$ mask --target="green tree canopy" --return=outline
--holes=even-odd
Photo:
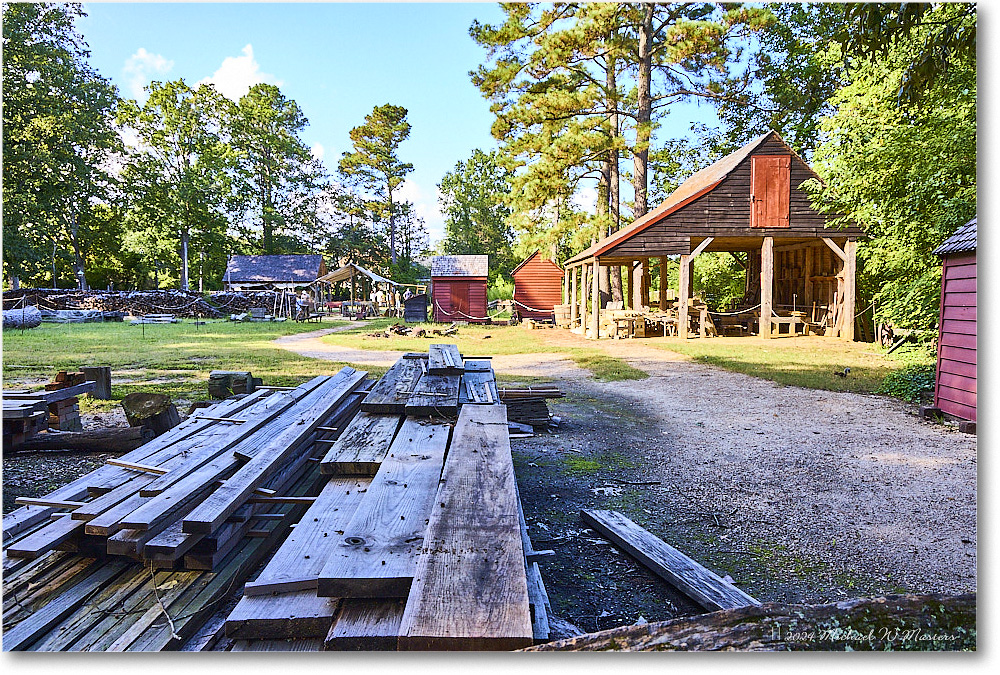
[[[508,219],[512,211],[504,202],[510,191],[512,172],[500,165],[496,152],[486,153],[476,148],[468,160],[457,163],[453,169],[444,176],[438,186],[440,193],[439,201],[445,220],[445,239],[440,243],[441,252],[448,254],[489,254],[491,258],[490,271],[491,277],[508,275],[515,263],[511,249],[513,237]]]
[[[397,239],[396,222],[397,210],[394,206],[394,193],[402,183],[406,175],[413,171],[413,165],[401,161],[397,155],[400,144],[409,137],[411,126],[407,120],[408,111],[403,107],[389,104],[374,108],[365,118],[365,123],[350,130],[350,137],[354,146],[353,151],[343,153],[339,166],[340,173],[347,178],[357,181],[363,188],[372,192],[379,204],[378,215],[389,222],[391,264],[397,264]]]

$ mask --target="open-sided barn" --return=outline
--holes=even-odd
[[[939,322],[938,356],[936,371],[934,406],[942,412],[967,421],[975,422],[977,418],[977,218],[961,227],[933,253],[943,257],[942,281]]]
[[[645,309],[650,303],[648,296],[650,262],[657,261],[664,279],[669,256],[679,256],[678,335],[687,338],[694,259],[703,252],[729,252],[746,270],[746,294],[741,309],[757,312],[760,336],[771,337],[776,325],[800,321],[793,311],[808,309],[812,323],[822,325],[823,335],[854,339],[856,253],[858,240],[866,235],[855,225],[840,230],[826,227],[836,216],[821,213],[814,209],[802,184],[818,175],[772,130],[688,178],[663,203],[631,224],[569,259],[565,264],[571,283],[571,321],[579,316],[590,337],[599,337],[601,302],[598,281],[601,266],[624,266],[630,282],[629,304],[633,310]],[[659,310],[666,310],[668,302],[666,285],[660,284]],[[588,316],[587,295],[592,298]]]
[[[487,307],[488,255],[443,255],[432,258],[431,269],[433,313],[433,320],[439,322],[463,321],[476,322],[484,322],[488,320]]]
[[[564,275],[562,268],[552,260],[542,258],[539,251],[535,251],[511,272],[514,282],[514,299],[515,310],[520,317],[541,320],[553,319],[553,307],[562,303],[562,286]]]

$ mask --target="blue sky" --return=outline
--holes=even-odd
[[[488,150],[497,146],[489,131],[493,120],[488,104],[467,77],[485,59],[485,51],[471,40],[467,31],[475,18],[484,23],[501,21],[503,15],[496,3],[216,3],[85,3],[86,17],[77,25],[91,47],[91,64],[118,86],[122,97],[141,96],[141,88],[151,81],[184,78],[190,85],[209,78],[225,94],[235,99],[259,81],[277,84],[286,96],[298,102],[311,123],[302,136],[332,172],[350,143],[348,133],[377,105],[391,103],[407,107],[413,132],[400,149],[400,157],[416,167],[403,188],[403,196],[414,202],[427,223],[434,242],[443,232],[435,188],[444,174],[476,148]],[[682,114],[676,131],[682,134],[688,120]]]

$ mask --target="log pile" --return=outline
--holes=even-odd
[[[489,361],[463,362],[455,346],[434,346],[427,354],[407,354],[373,387],[366,386],[365,375],[346,368],[333,378],[317,378],[293,390],[264,389],[208,408],[133,452],[68,485],[4,517],[4,645],[7,650],[312,649],[513,649],[548,639],[548,603],[520,509],[503,406],[499,405]],[[239,587],[244,593],[235,608],[225,601]]]
[[[99,310],[103,312],[123,312],[136,316],[161,313],[171,313],[178,316],[218,318],[223,315],[197,292],[168,289],[149,291],[88,291],[57,289],[20,289],[16,291],[4,291],[4,308],[14,307],[26,295],[25,302],[46,310]]]
[[[554,385],[535,386],[511,388],[505,387],[500,388],[498,395],[508,409],[508,416],[509,420],[534,427],[547,427],[550,423],[550,414],[546,402],[546,398],[560,398],[565,395]]]
[[[215,305],[226,315],[246,313],[252,308],[265,307],[269,313],[275,306],[275,293],[271,291],[244,291],[238,292],[224,291],[210,294],[210,300]]]

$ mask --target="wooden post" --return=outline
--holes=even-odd
[[[641,293],[640,295],[642,308],[648,308],[650,304],[651,272],[650,267],[650,259],[646,258],[643,262],[641,281]]]
[[[627,276],[628,300],[627,307],[634,310],[637,309],[635,299],[636,301],[636,295],[634,292],[634,280],[633,263],[630,261],[627,266]]]
[[[804,282],[803,303],[807,307],[813,304],[813,288],[811,279],[813,272],[813,255],[815,250],[813,246],[809,246],[804,251],[804,261],[803,270]]]
[[[80,371],[84,373],[86,381],[95,381],[96,387],[89,395],[96,399],[111,400],[111,368],[106,366],[99,366],[95,367],[81,367]]]
[[[592,304],[591,327],[593,334],[595,340],[599,338],[600,302],[600,290],[599,283],[600,279],[599,270],[599,263],[596,257],[593,264],[592,279]]]
[[[689,296],[691,288],[690,281],[690,270],[691,256],[683,253],[680,258],[678,301],[678,336],[682,339],[687,339],[688,335],[689,320],[688,316]]]
[[[668,258],[662,255],[659,259],[659,274],[660,278],[659,293],[659,307],[660,311],[666,311],[667,307],[667,293],[666,295],[668,279]]]
[[[759,336],[768,338],[772,338],[771,322],[774,256],[773,245],[773,237],[764,237],[761,252],[761,300],[759,330]]]
[[[578,316],[577,291],[577,280],[578,268],[575,267],[570,270],[571,284],[570,306],[571,304],[570,328],[575,327]]]
[[[589,266],[586,264],[581,264],[581,271],[580,307],[580,318],[582,333],[585,338],[588,320],[587,301],[589,289],[588,282],[588,276]]]
[[[856,264],[857,242],[849,239],[845,246],[846,259],[844,269],[844,302],[841,336],[848,341],[854,341],[855,333],[856,276]]]
[[[644,268],[641,261],[637,261],[637,265],[633,271],[631,279],[630,292],[634,293],[635,299],[633,309],[640,311],[643,309],[642,286],[642,281],[644,273]]]

